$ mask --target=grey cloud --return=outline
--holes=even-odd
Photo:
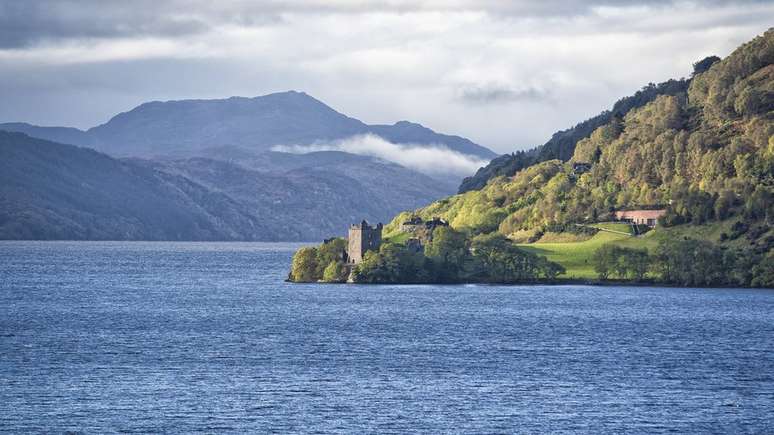
[[[497,104],[528,101],[546,101],[550,99],[550,92],[533,86],[530,86],[516,89],[508,86],[495,84],[487,84],[485,85],[471,85],[462,87],[459,91],[458,99],[464,102],[479,104]]]
[[[208,1],[204,0],[37,0],[33,1],[15,0],[0,0],[0,48],[21,48],[41,42],[85,38],[105,38],[143,36],[181,37],[202,32],[222,24],[250,27],[280,22],[284,14],[357,14],[371,12],[389,12],[398,13],[421,12],[480,11],[495,17],[570,16],[586,14],[601,6],[619,7],[665,5],[673,4],[678,0],[545,0],[539,1],[459,0],[455,1],[439,0],[397,0],[389,2],[356,2],[344,0],[269,0],[258,2],[239,0]],[[697,3],[717,6],[732,2],[724,0],[711,0]],[[734,3],[765,3],[765,0],[738,0]]]
[[[218,23],[225,22],[246,26],[276,22],[280,18],[270,13],[262,13],[258,10],[235,8],[212,9],[203,2],[144,0],[125,1],[121,0],[42,0],[34,1],[0,0],[0,49],[24,48],[42,42],[58,42],[71,39],[94,38],[140,37],[147,36],[180,37],[206,32]]]

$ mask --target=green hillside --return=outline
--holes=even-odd
[[[503,155],[493,160],[487,165],[481,168],[472,176],[464,178],[458,190],[460,194],[472,190],[480,190],[493,178],[499,176],[512,176],[517,172],[529,166],[542,162],[555,159],[567,161],[572,157],[576,146],[579,141],[588,137],[598,128],[608,123],[613,119],[625,116],[629,111],[643,106],[652,101],[660,95],[674,95],[685,93],[690,83],[690,79],[675,80],[671,79],[665,82],[657,84],[650,83],[632,95],[618,100],[611,108],[568,129],[556,132],[545,144],[529,150]],[[694,64],[695,71],[700,72],[708,68],[707,64],[719,59],[714,55]]]
[[[596,277],[591,258],[595,251],[605,244],[618,242],[632,237],[608,232],[599,232],[589,240],[579,242],[559,243],[545,243],[519,244],[520,247],[530,252],[540,255],[545,256],[548,260],[556,262],[564,266],[566,270],[564,277],[572,279],[581,278],[588,278],[592,279]]]
[[[470,234],[499,233],[519,243],[520,247],[559,263],[567,269],[564,277],[591,278],[596,277],[591,259],[596,249],[605,244],[654,250],[660,240],[692,238],[711,241],[725,247],[749,249],[765,256],[771,256],[774,234],[770,229],[774,220],[774,48],[774,31],[769,30],[691,79],[687,92],[659,96],[644,106],[633,109],[622,118],[615,118],[578,142],[570,162],[551,160],[530,166],[509,177],[501,176],[491,179],[485,187],[440,200],[422,209],[401,214],[386,228],[389,233],[397,231],[397,224],[412,215],[428,218],[438,216],[447,219],[454,228]],[[529,237],[553,227],[612,220],[612,210],[664,206],[668,211],[661,227],[643,237],[629,237],[615,233],[599,232],[588,240],[546,243],[540,240],[524,243]],[[577,162],[591,163],[591,169],[584,173],[574,173],[572,164]]]
[[[521,252],[546,258],[559,278],[650,279],[685,285],[745,285],[774,286],[774,67],[774,29],[741,46],[724,60],[706,63],[691,79],[685,91],[658,95],[644,105],[632,107],[623,117],[615,116],[574,145],[574,153],[568,162],[558,159],[542,161],[507,176],[492,177],[483,188],[448,197],[417,210],[399,214],[384,228],[387,240],[401,240],[400,224],[410,218],[444,218],[466,241],[472,260],[461,257],[454,265],[456,280],[476,280],[478,267],[485,263],[477,247],[495,240],[508,240]],[[643,235],[629,235],[629,226],[598,224],[614,220],[614,211],[641,208],[666,208],[657,228]],[[374,255],[373,267],[386,258],[380,252]],[[499,254],[512,252],[498,241]],[[530,277],[557,275],[543,271]]]
[[[581,174],[573,173],[572,164],[553,159],[529,167],[512,176],[493,178],[481,191],[473,191],[443,199],[415,212],[422,217],[440,216],[449,220],[455,228],[477,233],[499,232],[506,235],[554,223],[573,223],[609,220],[611,210],[648,205],[669,205],[669,223],[699,223],[744,214],[752,220],[771,221],[774,210],[772,199],[774,184],[774,30],[742,46],[729,56],[693,79],[687,93],[674,96],[660,96],[650,103],[597,129],[590,137],[579,142],[571,161],[592,163],[591,171]],[[407,213],[397,216],[395,223],[407,217]]]

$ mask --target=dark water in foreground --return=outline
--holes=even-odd
[[[439,286],[350,286],[294,285],[283,283],[293,244],[2,242],[0,246],[0,429],[15,432],[161,432],[294,431],[315,432],[649,432],[774,432],[774,290],[561,287]]]

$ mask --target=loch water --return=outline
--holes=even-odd
[[[478,433],[774,433],[774,290],[629,287],[421,285],[399,286],[312,285],[284,283],[292,251],[299,245],[246,243],[0,242],[0,432],[155,433],[159,432]]]

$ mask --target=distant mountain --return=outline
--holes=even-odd
[[[45,127],[19,122],[5,123],[0,124],[0,130],[6,131],[23,133],[31,137],[43,139],[58,143],[82,146],[93,148],[96,146],[95,139],[86,132],[77,128],[67,127]]]
[[[331,151],[294,154],[270,151],[277,145],[303,145],[322,144],[364,134],[375,134],[392,143],[444,146],[477,159],[493,157],[495,153],[464,138],[440,134],[418,124],[402,121],[392,125],[369,125],[342,114],[306,94],[292,91],[251,98],[234,97],[220,100],[191,100],[145,103],[87,131],[62,127],[41,127],[23,123],[0,124],[0,130],[22,132],[28,136],[3,134],[2,167],[7,167],[0,178],[9,182],[0,187],[4,207],[0,212],[0,238],[200,240],[312,240],[344,232],[349,224],[364,219],[383,222],[403,209],[420,207],[454,192],[459,181],[459,173],[434,173],[431,177],[390,162],[366,156]],[[87,150],[62,144],[90,147],[106,153],[114,158]],[[58,143],[31,140],[29,136]]]
[[[190,154],[206,148],[228,146],[241,147],[253,152],[267,151],[277,145],[305,145],[342,139],[361,134],[372,133],[394,143],[439,144],[455,151],[487,160],[496,156],[492,151],[461,137],[439,134],[421,125],[402,121],[392,125],[369,125],[340,113],[318,100],[302,92],[289,91],[251,98],[233,97],[226,99],[204,100],[156,101],[143,104],[129,111],[116,115],[106,123],[85,131],[50,127],[37,127],[19,123],[0,124],[0,130],[19,131],[39,138],[92,147],[111,155],[144,157],[175,154]]]
[[[117,160],[93,150],[34,139],[19,133],[0,132],[0,238],[7,239],[223,240],[259,239],[269,231],[259,220],[246,211],[244,207],[223,194],[209,190],[187,179],[130,162]]]
[[[368,157],[338,152],[324,152],[299,155],[271,152],[257,154],[235,147],[210,149],[207,153],[219,159],[198,157],[183,159],[116,159],[93,150],[36,139],[23,134],[0,131],[0,239],[181,240],[215,240],[306,241],[344,232],[348,224],[364,218],[374,221],[385,221],[400,210],[422,206],[453,191],[453,183],[441,182],[400,166]]]

